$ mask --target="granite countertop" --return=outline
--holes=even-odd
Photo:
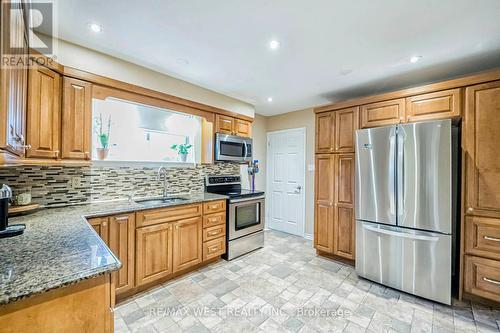
[[[22,223],[27,225],[23,235],[10,238],[0,239],[0,306],[57,288],[76,283],[82,280],[92,278],[104,273],[118,270],[121,266],[120,262],[87,222],[86,218],[105,216],[136,211],[217,200],[227,199],[226,196],[207,193],[202,193],[184,196],[187,200],[174,203],[140,203],[128,201],[119,201],[96,203],[60,208],[43,209],[32,214],[8,219],[10,224]]]

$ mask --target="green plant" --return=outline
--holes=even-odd
[[[190,152],[188,150],[193,146],[190,144],[175,144],[171,146],[171,149],[177,150],[178,154],[181,155],[186,155]]]
[[[110,115],[108,119],[107,130],[105,133],[103,130],[103,125],[102,114],[100,114],[98,119],[97,117],[96,120],[96,133],[102,148],[106,150],[109,146],[109,142],[111,123],[111,117]]]

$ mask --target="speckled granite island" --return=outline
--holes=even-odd
[[[194,195],[184,196],[183,202],[151,202],[119,201],[103,203],[97,203],[59,208],[43,209],[33,214],[9,219],[9,224],[22,223],[26,224],[26,232],[19,236],[0,240],[1,255],[0,260],[0,327],[5,328],[2,324],[18,311],[25,306],[34,307],[41,306],[41,297],[53,303],[56,299],[50,296],[67,297],[63,292],[72,288],[82,294],[81,285],[86,284],[85,289],[95,291],[100,287],[108,299],[104,302],[101,298],[97,304],[107,303],[110,321],[105,324],[102,331],[112,331],[112,313],[109,309],[114,306],[114,289],[120,278],[116,277],[122,265],[119,258],[121,249],[115,250],[116,256],[89,224],[88,220],[122,214],[132,215],[134,224],[128,226],[126,234],[134,236],[134,240],[130,244],[135,245],[135,232],[145,236],[152,227],[156,233],[164,226],[170,231],[174,223],[197,223],[198,228],[200,252],[203,244],[201,235],[203,228],[203,208],[211,202],[220,202],[219,214],[226,210],[225,201],[226,197],[214,194],[203,193]],[[147,276],[157,272],[148,272],[149,268],[158,264],[148,262],[147,253],[141,252],[141,244],[138,239],[135,251],[139,251],[141,257],[131,261],[133,267],[129,271]],[[172,238],[168,238],[168,263],[172,263]],[[179,212],[178,220],[165,218],[161,216],[176,216],[171,212]],[[175,270],[168,266],[168,273],[161,276],[174,275]],[[71,306],[72,299],[68,299],[64,306]],[[127,251],[137,257],[133,247]],[[184,236],[181,232],[176,239],[182,241]],[[153,216],[158,219],[145,220],[149,216]],[[90,313],[98,317],[97,309]],[[152,242],[143,248],[151,249]],[[91,301],[89,307],[97,307]],[[143,283],[147,288],[152,283]],[[191,219],[181,221],[184,216]],[[136,230],[135,219],[138,215]],[[135,261],[139,262],[134,270]],[[175,230],[183,230],[177,226]],[[165,234],[172,236],[172,232]],[[200,259],[199,264],[204,260]]]

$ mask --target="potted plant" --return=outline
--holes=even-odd
[[[108,118],[107,131],[104,131],[103,128],[102,114],[100,114],[98,119],[96,119],[96,132],[98,140],[101,146],[102,147],[96,148],[97,156],[99,160],[103,160],[107,158],[109,153],[109,142],[111,123],[111,116]]]
[[[171,146],[171,149],[177,150],[179,156],[181,161],[185,163],[187,160],[187,156],[189,153],[189,149],[193,146],[190,144],[175,144]]]

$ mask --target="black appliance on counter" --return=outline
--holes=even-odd
[[[238,175],[230,175],[228,176],[207,176],[205,183],[207,192],[225,195],[229,197],[228,201],[226,244],[227,253],[222,257],[228,261],[245,254],[264,246],[265,203],[265,193],[261,191],[242,189],[241,182],[241,177]]]
[[[9,201],[12,196],[12,191],[9,186],[3,185],[0,190],[0,238],[4,238],[11,237],[22,234],[25,229],[25,225],[23,224],[10,225],[10,227],[8,223],[8,213]]]

